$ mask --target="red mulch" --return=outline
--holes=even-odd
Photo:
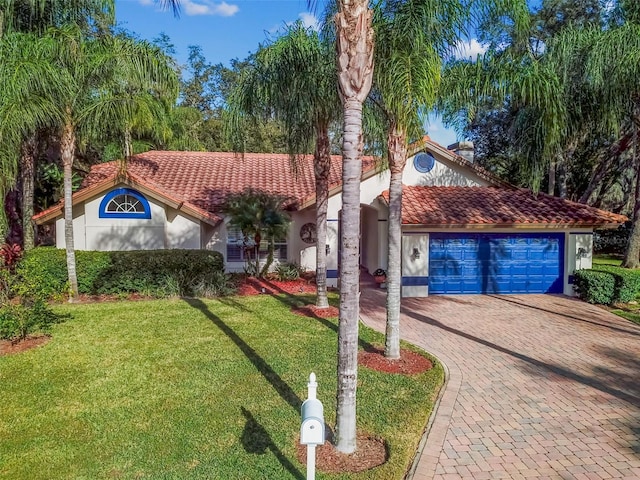
[[[0,340],[0,356],[19,353],[44,344],[50,340],[50,336],[46,335],[40,335],[36,336],[29,336],[23,340],[14,343],[7,340]]]
[[[339,317],[339,310],[337,307],[331,306],[325,308],[321,308],[314,305],[305,305],[307,306],[292,308],[292,313],[303,316],[319,318],[324,318]]]
[[[357,450],[353,453],[348,455],[337,451],[332,443],[328,441],[316,447],[316,470],[327,473],[343,473],[348,472],[353,473],[360,472],[374,468],[385,463],[388,455],[385,443],[381,439],[363,434],[357,434]],[[302,464],[306,465],[307,452],[307,446],[297,443],[297,458]]]
[[[284,293],[289,294],[312,293],[316,292],[315,284],[309,280],[302,278],[296,280],[286,281],[282,281],[265,278],[261,279],[250,277],[245,277],[240,283],[237,288],[237,294],[242,296],[247,295],[270,294],[280,294]]]
[[[359,365],[379,371],[389,373],[409,375],[418,374],[430,369],[434,366],[431,361],[425,357],[415,352],[405,349],[401,349],[401,355],[400,359],[394,360],[387,359],[384,355],[384,349],[380,348],[374,348],[358,352],[358,361]]]

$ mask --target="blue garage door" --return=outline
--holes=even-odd
[[[564,234],[430,234],[429,261],[429,294],[514,293],[562,293],[563,286]]]

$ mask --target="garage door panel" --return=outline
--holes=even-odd
[[[429,289],[430,293],[560,293],[563,288],[563,234],[430,234],[430,250]]]

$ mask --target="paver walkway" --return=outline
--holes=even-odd
[[[401,337],[436,355],[448,367],[449,379],[413,476],[416,480],[528,478],[573,479],[606,479],[611,478],[640,479],[640,328],[597,307],[567,297],[547,295],[477,296],[435,296],[422,299],[402,299]],[[363,287],[360,312],[366,324],[384,332],[384,291]]]

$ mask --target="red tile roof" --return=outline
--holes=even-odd
[[[315,198],[315,181],[312,155],[300,156],[293,169],[291,159],[287,154],[267,154],[247,153],[243,155],[234,153],[214,152],[150,151],[132,157],[127,163],[126,172],[128,180],[145,187],[153,193],[188,205],[213,220],[220,220],[219,214],[228,194],[240,192],[248,187],[284,196],[288,199],[289,208],[296,209]],[[110,162],[93,166],[81,186],[79,193],[106,184],[113,185],[117,179],[118,162]],[[342,156],[332,156],[329,184],[330,190],[341,185],[342,165]],[[375,161],[373,157],[363,157],[363,174],[375,170]],[[49,216],[55,211],[61,209],[61,203],[37,215],[35,219]]]
[[[406,225],[421,225],[435,227],[448,227],[474,225],[478,226],[487,225],[501,227],[568,226],[602,226],[626,222],[626,217],[542,193],[535,195],[527,189],[504,189],[492,187],[443,187],[403,186],[403,202],[402,223]],[[389,191],[384,191],[382,195],[388,202]]]

